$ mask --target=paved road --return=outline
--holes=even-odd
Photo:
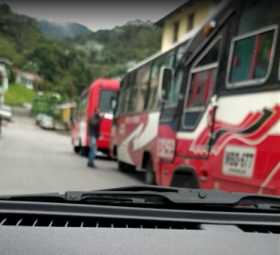
[[[116,163],[105,159],[97,161],[98,169],[93,170],[86,167],[86,159],[74,154],[72,150],[69,137],[49,131],[42,130],[36,127],[29,118],[19,117],[14,120],[16,121],[3,128],[3,135],[0,139],[0,194],[28,193],[49,192],[63,192],[67,190],[88,190],[140,184],[140,180],[133,176],[124,175],[116,169]]]

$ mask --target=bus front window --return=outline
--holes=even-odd
[[[104,90],[101,92],[100,101],[100,112],[103,113],[113,113],[113,109],[112,102],[114,100],[116,100],[116,96],[117,92],[116,91]]]

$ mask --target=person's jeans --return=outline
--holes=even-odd
[[[88,156],[88,161],[93,163],[96,157],[97,146],[96,139],[95,137],[90,137],[90,150]]]

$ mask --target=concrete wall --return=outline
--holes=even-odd
[[[177,13],[166,19],[163,25],[162,40],[162,46],[160,50],[165,51],[172,47],[173,43],[174,33],[174,23],[179,22],[178,38],[177,42],[181,41],[185,34],[189,32],[188,27],[188,19],[189,15],[194,14],[194,29],[195,29],[202,25],[205,21],[213,12],[219,1],[209,0],[203,1],[196,1],[190,6],[182,9]]]

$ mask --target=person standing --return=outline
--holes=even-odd
[[[100,127],[101,117],[98,109],[96,112],[89,120],[88,125],[88,134],[89,138],[90,148],[88,156],[88,167],[92,168],[96,168],[95,161],[97,150],[97,139],[99,138],[100,132]]]

